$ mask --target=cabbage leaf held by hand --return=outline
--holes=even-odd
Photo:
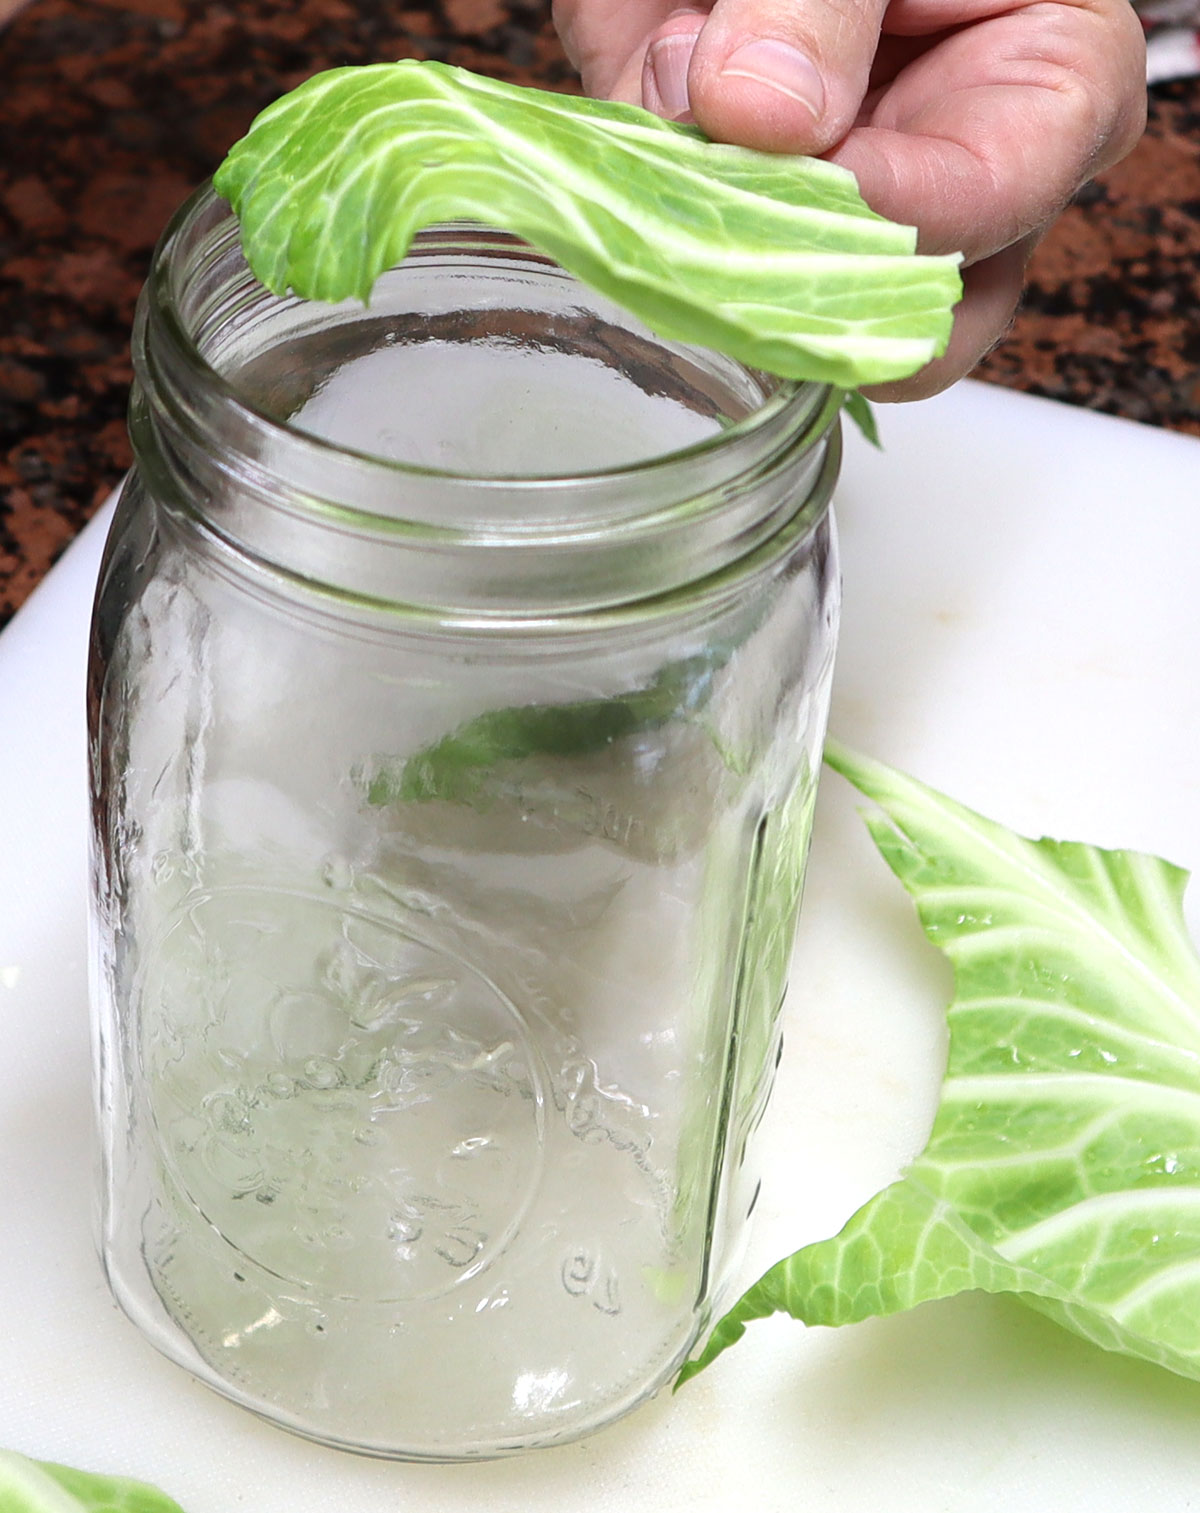
[[[970,1290],[1012,1294],[1094,1343],[1200,1379],[1200,963],[1181,912],[1186,873],[1150,855],[1019,836],[899,773],[830,743],[826,760],[885,811],[866,820],[880,851],[915,901],[926,935],[950,957],[955,973],[948,1068],[930,1141],[903,1177],[858,1210],[838,1236],[807,1246],[770,1269],[718,1324],[704,1352],[680,1374],[685,1381],[741,1336],[747,1322],[781,1310],[811,1325],[842,1325]]]
[[[916,256],[916,233],[870,211],[849,172],[821,160],[768,154],[711,142],[694,128],[664,121],[637,107],[520,88],[432,62],[404,62],[327,70],[264,110],[218,170],[213,183],[237,213],[249,267],[272,291],[327,301],[368,297],[377,278],[403,258],[416,231],[435,223],[469,218],[519,235],[667,338],[706,345],[780,377],[829,382],[847,389],[907,376],[944,350],[961,287],[956,256]]]

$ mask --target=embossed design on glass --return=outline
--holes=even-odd
[[[150,943],[140,997],[148,1036],[142,1064],[164,1171],[179,1200],[248,1266],[292,1284],[348,1301],[395,1303],[437,1297],[493,1261],[510,1239],[532,1195],[541,1165],[544,1093],[536,1052],[514,1008],[471,967],[340,901],[243,887],[183,896],[163,940]]]
[[[139,464],[125,489],[101,577],[91,663],[98,1092],[104,1140],[102,1251],[117,1300],[159,1347],[214,1387],[284,1426],[336,1445],[409,1458],[468,1459],[577,1438],[629,1410],[668,1381],[730,1289],[758,1179],[753,1140],[778,1054],[779,1018],[828,696],[838,586],[828,496],[837,467],[835,400],[661,341],[510,237],[461,227],[427,233],[365,311],[268,297],[247,276],[226,211],[204,193],[181,212],[158,256],[139,321],[131,428]]]

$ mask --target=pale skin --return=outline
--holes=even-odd
[[[819,154],[854,171],[867,202],[882,213],[919,228],[921,251],[963,253],[964,293],[947,353],[913,378],[867,391],[875,399],[911,399],[933,394],[967,373],[1007,329],[1019,297],[1028,256],[1039,237],[1080,186],[1131,151],[1145,124],[1144,35],[1128,0],[761,0],[717,0],[681,8],[674,0],[555,0],[555,22],[590,94],[644,105],[667,118],[693,120],[712,138],[772,151]]]

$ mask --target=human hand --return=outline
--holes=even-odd
[[[964,253],[964,293],[947,353],[912,378],[868,391],[874,399],[909,399],[933,394],[967,373],[1005,331],[1017,305],[1029,252],[1079,186],[1129,152],[1145,125],[1144,35],[1128,0],[717,0],[708,8],[678,8],[673,0],[555,0],[555,22],[590,94],[644,105],[667,118],[694,120],[711,138],[766,150],[818,154],[853,171],[870,206],[895,220],[918,227],[920,251]]]

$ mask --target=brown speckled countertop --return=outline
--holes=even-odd
[[[505,78],[555,88],[577,88],[540,0],[142,0],[35,0],[3,26],[8,0],[0,0],[0,627],[4,624],[120,477],[130,460],[124,428],[130,321],[152,246],[168,215],[268,101],[322,67],[411,56],[436,57]],[[1005,384],[1200,436],[1200,80],[1155,86],[1148,134],[1133,156],[1082,193],[1035,256],[1027,301],[1010,338],[986,361],[981,376]]]

